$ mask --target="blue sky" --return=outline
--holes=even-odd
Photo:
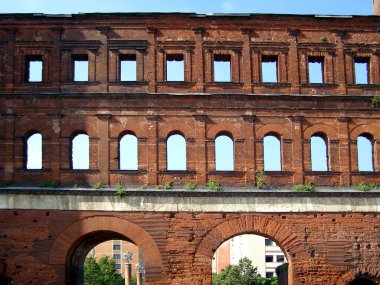
[[[372,14],[372,0],[270,0],[194,0],[190,1],[178,0],[109,0],[105,1],[93,0],[67,0],[63,1],[51,0],[14,0],[10,1],[2,1],[0,8],[0,13],[42,13],[63,14],[83,12],[185,12],[208,13],[279,13],[302,14],[323,14],[346,15],[367,15]]]

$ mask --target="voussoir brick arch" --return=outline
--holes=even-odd
[[[350,132],[350,139],[352,140],[356,140],[358,136],[362,135],[363,134],[370,134],[372,135],[374,139],[380,138],[380,135],[379,128],[369,125],[357,125],[359,126],[355,126]]]
[[[221,123],[223,124],[219,124],[211,126],[207,131],[207,137],[211,138],[215,138],[218,136],[222,135],[226,135],[232,139],[237,138],[243,137],[244,135],[241,129],[241,125],[239,124],[233,124]]]
[[[163,264],[161,254],[159,249],[152,237],[142,228],[134,223],[122,218],[113,216],[94,216],[82,219],[70,225],[60,232],[58,236],[55,240],[49,254],[49,264],[54,265],[65,265],[69,259],[69,255],[73,252],[73,248],[89,235],[95,235],[101,232],[109,232],[113,233],[118,237],[124,237],[137,245],[141,251],[145,262],[146,276],[146,280],[150,282],[158,281],[161,277],[162,265]]]
[[[277,135],[281,137],[288,138],[290,137],[290,132],[285,126],[278,124],[266,124],[264,125],[259,127],[256,132],[256,137],[260,139],[260,138],[264,138],[267,135]]]
[[[276,242],[284,252],[290,265],[290,273],[293,261],[296,256],[298,260],[308,261],[308,254],[306,249],[300,238],[289,228],[275,220],[260,216],[251,216],[247,215],[239,218],[234,218],[221,223],[209,231],[207,235],[203,238],[197,248],[194,259],[194,264],[198,266],[199,265],[204,268],[211,268],[212,259],[215,252],[222,243],[236,236],[244,234],[255,234],[267,237]],[[290,276],[291,284],[296,284],[295,276]],[[211,284],[211,279],[204,284]]]
[[[337,130],[332,127],[329,126],[324,124],[316,123],[318,124],[313,124],[305,129],[304,132],[304,138],[310,138],[315,134],[323,134],[329,139],[335,139],[338,132]]]
[[[374,282],[376,283],[374,284],[380,284],[380,269],[372,266],[359,266],[357,267],[352,269],[345,272],[339,277],[338,278],[335,284],[338,285],[346,285],[357,278],[367,278]]]
[[[168,123],[164,125],[159,129],[159,137],[162,137],[167,138],[173,134],[177,134],[181,135],[185,138],[191,137],[195,135],[194,131],[188,124],[182,123]]]

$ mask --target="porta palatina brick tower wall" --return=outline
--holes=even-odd
[[[140,248],[145,260],[146,284],[211,285],[211,257],[219,245],[229,238],[244,233],[254,233],[269,237],[282,247],[289,262],[289,284],[346,284],[360,277],[379,285],[380,245],[379,192],[354,192],[351,186],[363,182],[380,184],[380,112],[371,103],[380,93],[380,18],[375,16],[331,17],[292,15],[212,15],[146,13],[142,14],[18,15],[0,15],[0,180],[18,186],[0,189],[0,277],[21,284],[81,284],[82,259],[91,247],[103,241],[114,238],[131,240]],[[264,170],[264,137],[277,136],[281,147],[281,170],[265,172],[267,187],[285,187],[280,190],[254,190],[257,174]],[[180,134],[186,141],[186,171],[167,170],[167,139],[174,134]],[[217,171],[215,164],[215,139],[222,134],[230,137],[234,146],[234,171]],[[120,170],[119,143],[124,134],[132,134],[138,141],[138,170]],[[90,165],[88,170],[72,169],[72,139],[79,134],[89,135]],[[314,135],[323,138],[327,148],[327,171],[311,171],[311,139]],[[36,132],[42,135],[42,169],[27,169],[27,139]],[[111,190],[77,190],[72,185],[92,185],[98,182],[114,186],[119,181],[147,189],[127,191],[125,200],[115,197]],[[359,171],[357,138],[366,137],[372,144],[373,171]],[[180,190],[189,181],[203,186],[210,178],[229,188],[221,192]],[[183,61],[185,78],[181,81],[168,81],[168,62],[173,59]],[[122,81],[121,62],[126,59],[136,62],[136,81]],[[293,185],[312,182],[318,187],[334,187],[329,190],[312,193],[299,193],[289,190]],[[230,81],[215,81],[215,62],[230,62]],[[74,81],[74,64],[76,60],[88,61],[88,81]],[[32,61],[42,62],[42,82],[29,82],[29,68]],[[277,82],[265,82],[262,67],[264,62],[275,62]],[[320,63],[322,83],[311,83],[308,65],[314,62]],[[44,181],[53,181],[69,188],[40,190],[33,186]],[[358,82],[355,70],[356,63],[366,64],[366,82]],[[152,188],[171,180],[179,191],[160,191]]]

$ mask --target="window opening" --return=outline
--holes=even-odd
[[[123,136],[120,140],[119,145],[119,164],[120,170],[137,170],[138,168],[138,144],[137,137],[133,135],[129,134]]]
[[[323,57],[319,57],[309,56],[308,59],[309,82],[310,83],[323,83],[324,81],[323,71],[324,59]]]
[[[167,140],[167,170],[186,170],[186,141],[185,139],[182,135],[176,134],[170,136]]]
[[[311,165],[312,171],[328,171],[328,158],[327,145],[326,141],[322,136],[318,135],[313,135],[311,138]]]
[[[225,135],[219,135],[215,140],[215,155],[216,171],[233,171],[234,169],[234,145],[233,140],[229,137]]]
[[[74,77],[74,81],[78,81],[79,82],[84,81],[88,81],[88,73],[89,69],[88,60],[88,56],[86,55],[77,55],[73,56],[73,65],[74,71],[73,69],[74,74],[73,79]]]
[[[267,171],[281,171],[281,145],[280,140],[276,137],[272,135],[269,135],[264,137],[264,170]]]
[[[374,171],[373,154],[373,140],[366,136],[362,135],[360,135],[357,139],[358,162],[358,170],[361,171]]]
[[[36,133],[32,135],[27,139],[26,148],[27,146],[26,153],[26,169],[42,169],[42,135],[38,133]]]
[[[273,83],[279,82],[278,81],[278,57],[275,55],[263,55],[261,65],[262,63],[262,82]]]
[[[78,134],[73,138],[72,143],[72,169],[89,169],[89,136],[85,134]]]
[[[363,58],[355,58],[354,68],[355,70],[355,83],[358,84],[369,84],[369,58],[361,57]]]
[[[136,81],[137,79],[137,70],[136,55],[134,54],[124,54],[120,55],[120,81]]]
[[[227,54],[215,54],[213,64],[214,62],[214,81],[217,82],[231,82],[231,55]]]
[[[166,57],[166,80],[169,81],[184,81],[184,58],[183,54],[167,54]]]
[[[35,56],[28,56],[26,62],[26,81],[31,82],[42,82],[43,72],[43,65],[42,56],[37,55]]]

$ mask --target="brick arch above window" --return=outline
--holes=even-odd
[[[280,138],[289,138],[291,137],[291,133],[287,128],[282,125],[278,124],[266,124],[264,125],[259,127],[256,132],[256,137],[259,138],[263,138],[268,135],[272,135],[277,134],[277,137]]]
[[[350,139],[352,140],[356,140],[358,136],[362,135],[363,134],[371,135],[373,140],[375,140],[380,137],[380,133],[379,128],[372,125],[357,125],[359,126],[355,126],[350,132]]]
[[[217,124],[210,127],[207,131],[207,136],[210,138],[215,138],[218,136],[222,135],[226,135],[230,137],[233,141],[235,137],[236,138],[244,137],[244,132],[243,134],[241,126],[240,124],[236,124],[220,123],[222,124]]]
[[[318,123],[317,124],[313,124],[310,126],[304,129],[304,138],[310,139],[313,136],[320,136],[324,138],[325,139],[335,139],[336,135],[338,132],[338,130],[327,125]]]

